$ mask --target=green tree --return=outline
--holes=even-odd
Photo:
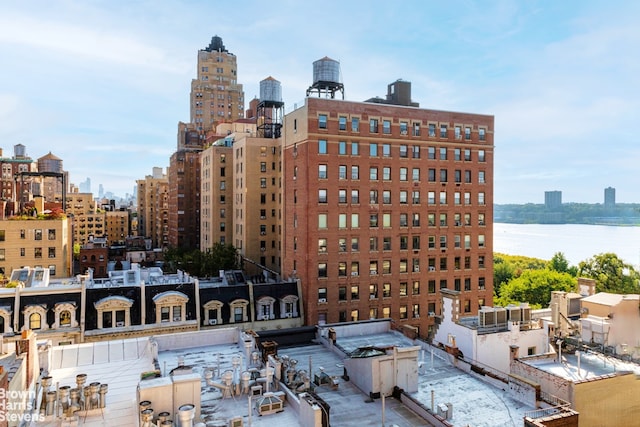
[[[500,296],[502,286],[506,284],[514,277],[514,273],[515,269],[513,265],[500,256],[494,256],[494,292],[496,296]]]
[[[622,294],[639,293],[640,291],[639,282],[640,276],[633,266],[626,263],[613,253],[602,253],[579,263],[578,272],[580,276],[591,278],[596,280],[596,291]]]
[[[577,276],[578,268],[575,266],[570,266],[568,261],[565,256],[563,252],[557,252],[553,256],[548,265],[550,269],[559,272],[564,273],[568,273],[575,277]]]
[[[564,291],[569,292],[574,290],[577,284],[577,280],[569,274],[546,269],[542,270],[526,270],[518,277],[511,280],[505,285],[501,287],[501,295],[493,300],[495,305],[504,306],[514,303],[528,302],[534,308],[539,308],[548,307],[551,296],[551,291]]]
[[[196,249],[189,251],[183,248],[168,248],[165,252],[164,258],[165,262],[165,271],[174,273],[179,269],[197,277],[210,277],[218,275],[219,270],[229,270],[238,268],[237,251],[233,245],[217,243],[205,252]]]

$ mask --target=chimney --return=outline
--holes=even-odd
[[[38,215],[43,214],[44,210],[44,197],[42,196],[34,196],[34,200],[36,212]]]

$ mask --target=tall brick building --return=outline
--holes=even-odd
[[[307,97],[304,105],[285,116],[283,142],[283,196],[282,275],[298,277],[302,282],[306,325],[390,317],[424,336],[430,333],[440,312],[440,288],[460,291],[461,312],[473,314],[483,305],[491,305],[493,290],[492,242],[493,224],[493,116],[432,110],[406,106],[367,102],[352,102],[335,99]]]

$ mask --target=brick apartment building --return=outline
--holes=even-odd
[[[460,291],[460,313],[475,314],[480,306],[492,304],[493,160],[494,116],[432,110],[373,102],[352,102],[335,99],[307,97],[304,105],[285,116],[283,146],[283,196],[282,275],[299,277],[302,284],[306,325],[390,317],[425,337],[432,331],[441,309],[439,288]]]

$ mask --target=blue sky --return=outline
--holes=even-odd
[[[562,190],[564,202],[602,203],[605,186],[616,187],[617,202],[640,202],[636,173],[640,152],[636,130],[640,125],[640,24],[640,1],[400,1],[243,1],[29,1],[0,3],[0,146],[9,157],[16,143],[25,144],[29,155],[37,159],[50,151],[64,160],[64,167],[76,185],[90,176],[94,193],[99,185],[120,196],[132,192],[136,180],[150,174],[154,166],[166,167],[176,147],[177,122],[189,120],[189,85],[196,72],[196,51],[207,46],[213,34],[222,37],[227,49],[238,56],[238,81],[244,85],[246,102],[259,94],[259,82],[270,75],[281,81],[286,110],[301,102],[312,80],[312,62],[326,56],[340,61],[346,99],[357,101],[386,94],[386,85],[400,78],[412,82],[413,98],[424,108],[491,114],[495,116],[495,203],[543,203],[545,190]]]

